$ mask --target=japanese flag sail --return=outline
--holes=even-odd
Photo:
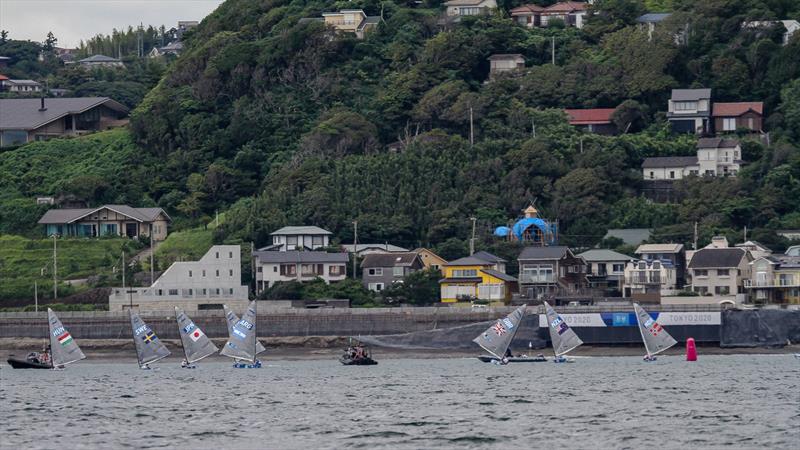
[[[523,305],[504,318],[498,320],[483,333],[472,341],[479,345],[488,352],[497,357],[502,359],[518,330],[525,313],[526,305]]]
[[[65,328],[60,320],[52,310],[48,307],[48,317],[51,353],[52,362],[54,367],[61,366],[78,361],[86,357],[75,342],[68,330]]]
[[[217,352],[218,348],[214,344],[202,331],[183,311],[175,307],[177,324],[179,329],[182,344],[187,362],[192,363],[200,360]]]
[[[581,345],[583,342],[556,311],[546,302],[544,302],[547,322],[550,336],[555,355],[558,356],[565,354]]]
[[[641,307],[636,303],[633,304],[638,324],[646,350],[648,355],[654,355],[664,351],[675,345],[677,341]]]

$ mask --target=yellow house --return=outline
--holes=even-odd
[[[418,254],[423,263],[425,269],[429,269],[442,270],[442,267],[448,262],[432,251],[426,248],[417,248],[411,252]]]
[[[475,255],[463,258],[447,263],[442,267],[443,277],[440,281],[441,299],[442,303],[453,303],[478,299],[492,301],[510,301],[517,280],[501,271],[503,260],[488,254],[480,252],[491,257],[486,259]]]

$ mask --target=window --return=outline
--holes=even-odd
[[[273,266],[273,272],[277,272],[278,271],[278,267],[277,266]]]
[[[229,290],[229,294],[232,295],[233,295],[234,291],[233,288],[230,288]]]
[[[188,276],[191,277],[192,277],[192,272],[190,269],[188,272]]]
[[[736,129],[736,118],[724,118],[723,121],[723,131],[735,131]]]
[[[218,269],[215,271],[216,278],[217,277],[219,277],[219,273],[220,273]]]
[[[202,277],[205,277],[206,276],[206,272],[204,268],[202,271]]]
[[[298,242],[298,240],[297,236],[288,236],[287,239],[287,245],[291,245],[296,246]]]
[[[394,267],[393,270],[393,276],[397,277],[401,277],[404,276],[404,268],[402,267]]]
[[[367,288],[371,291],[378,292],[382,291],[384,287],[384,283],[369,283]]]
[[[345,271],[345,266],[341,265],[331,265],[333,266],[329,266],[329,275],[332,276],[339,276],[344,275]]]
[[[231,252],[229,252],[229,258],[233,259],[231,258],[233,258],[233,253]]]
[[[661,268],[661,263],[658,261],[654,261],[652,264],[652,269],[656,270],[660,270]]]
[[[695,269],[694,274],[697,277],[707,277],[708,275],[708,270],[702,269]]]
[[[313,236],[312,239],[312,243],[313,247],[319,247],[324,245],[324,240],[323,236]]]
[[[229,276],[233,277],[234,276],[233,271],[231,268],[229,271]]]
[[[674,179],[675,177],[675,171],[670,171],[670,175],[669,177],[670,179]]]
[[[477,277],[477,270],[475,269],[456,269],[452,271],[452,277],[457,278],[464,278]]]
[[[729,277],[730,275],[730,270],[728,269],[718,269],[717,271],[717,275],[721,277]]]
[[[169,295],[178,295],[178,289],[169,289]]]
[[[613,264],[612,267],[612,273],[620,273],[624,272],[624,270],[625,264]]]
[[[283,276],[296,276],[296,265],[292,264],[282,264],[280,267],[280,275]]]
[[[216,252],[216,259],[219,259],[219,252]]]
[[[697,293],[701,295],[704,295],[708,293],[708,288],[703,286],[701,287],[695,287],[694,290]]]
[[[715,289],[715,294],[720,295],[729,295],[730,293],[730,287],[728,286],[716,286]]]
[[[673,102],[675,111],[696,111],[698,103],[695,101],[677,101]]]
[[[368,275],[373,276],[382,276],[383,274],[383,269],[381,268],[369,268],[367,271]]]
[[[551,283],[555,281],[553,273],[553,266],[548,264],[546,265],[523,265],[520,278],[520,281],[530,283]]]
[[[163,290],[159,289],[156,291],[158,296],[162,296],[163,294]]]
[[[263,267],[262,266],[258,266],[257,268],[257,272],[260,273],[264,272],[263,271]]]
[[[650,171],[649,176],[650,179],[654,179],[655,178],[654,173],[654,171]]]
[[[206,290],[205,288],[201,290],[201,294],[204,296],[207,295],[207,288]]]

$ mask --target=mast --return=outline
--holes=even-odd
[[[185,359],[189,364],[189,358],[184,344],[183,343],[182,331],[180,326],[180,322],[178,320],[178,309],[176,305],[175,307],[176,323],[178,327],[179,334],[178,336],[181,343],[181,347],[183,351]]]
[[[253,364],[257,363],[256,362],[257,350],[257,345],[258,341],[257,336],[257,300],[254,301],[254,311],[253,336],[254,343],[253,350]]]
[[[135,331],[133,328],[133,322],[132,313],[133,315],[132,309],[129,309],[129,318],[131,323],[132,331],[132,335],[134,343],[134,348],[136,352],[137,357],[137,361],[140,368],[142,367],[142,364],[139,351],[137,345]]]

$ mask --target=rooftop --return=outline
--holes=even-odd
[[[114,58],[103,55],[98,54],[79,60],[78,63],[83,63],[104,62],[122,62],[118,59]]]
[[[0,129],[30,130],[35,129],[69,114],[79,114],[98,106],[103,105],[119,112],[127,113],[128,109],[121,104],[107,97],[95,97],[73,98],[59,97],[61,98],[49,98],[45,99],[46,110],[41,111],[41,98],[11,99],[0,99]]]
[[[450,0],[446,2],[445,1],[444,5],[449,7],[450,6],[473,6],[478,5],[484,1],[486,0]]]
[[[716,138],[702,138],[698,139],[697,148],[733,148],[739,145],[739,141],[736,139],[729,139],[714,137]]]
[[[419,257],[417,253],[409,252],[400,252],[396,253],[377,253],[365,255],[363,260],[361,266],[365,268],[376,267],[401,267],[412,266]]]
[[[604,239],[612,237],[620,239],[627,245],[638,245],[645,241],[649,240],[651,233],[650,229],[642,228],[632,228],[630,229],[609,229],[604,238]]]
[[[394,245],[386,243],[380,244],[378,243],[373,244],[357,244],[354,251],[359,252],[370,249],[374,249],[381,250],[387,252],[406,252],[409,250],[404,248]],[[341,244],[342,249],[348,252],[353,252],[353,244]]]
[[[562,259],[569,249],[565,246],[546,246],[544,247],[525,247],[520,254],[518,258],[520,260],[545,260]]]
[[[496,278],[500,279],[507,282],[516,282],[517,280],[516,278],[505,273],[490,269],[481,269],[481,271]]]
[[[349,261],[349,255],[343,252],[337,253],[330,253],[318,251],[257,251],[252,253],[260,262],[267,263],[333,263],[340,262],[345,263]]]
[[[577,255],[578,256],[582,257],[587,261],[593,262],[596,261],[629,261],[635,259],[629,256],[619,253],[612,250],[604,249],[592,249]]]
[[[643,244],[638,247],[634,253],[638,255],[639,254],[650,253],[680,253],[683,249],[683,244],[673,244]]]
[[[472,256],[494,264],[495,263],[505,263],[505,260],[490,253],[483,251],[477,251]]]
[[[93,208],[69,209],[49,209],[38,222],[40,224],[60,224],[71,223],[90,215],[105,208],[126,216],[140,222],[149,222],[154,220],[159,214],[163,214],[169,220],[171,220],[162,208],[136,208],[125,205],[115,205],[111,204]]]
[[[527,5],[522,5],[518,7],[511,9],[510,12],[512,16],[525,15],[544,11],[545,9],[544,7],[534,4],[525,4]]]
[[[747,251],[740,248],[706,248],[696,251],[693,255],[689,264],[689,268],[697,269],[700,268],[731,268],[738,267],[742,259],[746,257]]]
[[[523,55],[519,54],[492,54],[492,55],[487,58],[487,59],[491,61],[502,60],[517,60],[521,59],[524,63],[524,59]]]
[[[636,21],[640,23],[656,23],[661,22],[671,16],[671,13],[647,13],[637,18]]]
[[[763,102],[730,102],[726,103],[716,102],[713,105],[713,110],[712,115],[715,117],[733,117],[740,116],[750,111],[763,115]]]
[[[569,1],[559,2],[545,8],[544,13],[570,13],[576,11],[583,11],[587,10],[589,5],[585,2]]]
[[[594,109],[565,109],[566,114],[569,116],[569,123],[572,125],[583,125],[606,124],[612,123],[612,116],[615,110],[614,108],[598,108]]]
[[[495,264],[486,260],[473,256],[468,256],[462,258],[451,261],[445,264],[447,266],[490,266]]]
[[[672,89],[671,101],[696,101],[702,99],[711,99],[711,88],[703,88],[701,89]]]
[[[286,226],[270,234],[273,235],[331,235],[332,233],[316,226]]]
[[[693,166],[698,164],[698,160],[697,156],[669,156],[667,157],[653,157],[645,158],[642,164],[642,169],[655,168],[673,168]]]

